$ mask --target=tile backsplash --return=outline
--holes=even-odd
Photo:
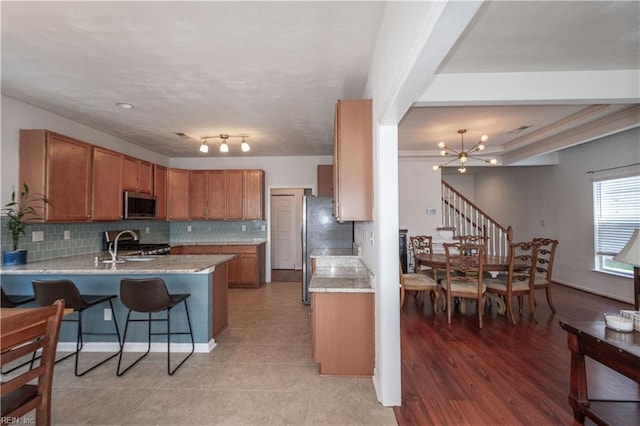
[[[232,241],[258,239],[267,239],[265,221],[230,221],[170,222],[145,220],[81,223],[40,223],[27,225],[25,236],[21,237],[18,248],[28,250],[28,261],[38,260],[77,254],[98,252],[103,250],[103,231],[109,230],[132,229],[140,230],[141,243],[176,243],[230,240]],[[2,227],[0,231],[0,247],[2,251],[11,250],[11,239],[5,224],[6,218],[2,216]],[[32,233],[42,231],[44,235],[44,241],[32,242]],[[65,240],[65,231],[68,231],[70,239]],[[191,226],[191,233],[187,230]]]

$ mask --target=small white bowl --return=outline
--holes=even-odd
[[[606,327],[613,330],[621,332],[629,332],[633,331],[634,325],[632,320],[628,318],[623,317],[617,314],[609,314],[605,313],[604,315]]]

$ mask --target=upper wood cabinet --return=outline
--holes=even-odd
[[[339,100],[335,106],[334,139],[334,215],[339,221],[373,221],[373,142],[372,103],[370,99],[356,99],[354,100]]]
[[[19,166],[19,181],[21,186],[25,183],[29,186],[31,194],[44,194],[51,203],[44,206],[43,218],[47,221],[74,221],[78,222],[91,220],[91,210],[92,146],[83,142],[45,130],[20,130]]]
[[[169,220],[189,220],[189,171],[181,169],[168,169],[168,189],[167,202],[168,216]]]
[[[153,190],[153,167],[152,163],[128,156],[123,156],[122,185],[122,191],[133,191],[151,194]]]
[[[264,220],[264,170],[243,170],[243,218],[246,220]]]
[[[161,220],[167,220],[167,168],[159,165],[154,165],[153,168],[154,178],[153,193],[156,197],[156,219]]]
[[[206,170],[199,170],[195,171],[190,171],[189,204],[189,210],[191,220],[207,219],[208,214],[207,207],[208,179],[208,174]]]
[[[93,153],[92,182],[92,217],[93,221],[122,220],[122,195],[121,186],[119,181],[122,174],[122,154],[99,147],[93,146]]]
[[[322,197],[334,197],[333,180],[333,165],[317,165],[317,196]]]
[[[225,211],[225,218],[233,220],[243,220],[243,199],[244,195],[243,190],[243,170],[226,170],[226,179],[225,198],[226,202]]]
[[[226,217],[226,170],[208,170],[208,188],[207,192],[208,204],[208,219],[213,220],[224,220]]]

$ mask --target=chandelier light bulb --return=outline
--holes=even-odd
[[[435,165],[432,167],[434,172],[435,171],[436,171],[440,169],[440,165]]]
[[[448,153],[444,150],[441,150],[440,152],[441,156],[446,156],[447,154]]]
[[[442,141],[438,143],[438,148],[442,149],[446,148],[446,146],[445,142]]]
[[[466,154],[465,153],[461,153],[459,156],[459,161],[464,164],[465,163],[466,163],[468,159]]]
[[[206,140],[205,139],[199,149],[200,152],[204,153],[208,153],[209,147],[208,149],[208,144]]]
[[[484,150],[485,149],[485,145],[482,143],[481,143],[477,146],[477,150],[480,151]]]
[[[492,159],[488,162],[492,165],[496,165],[498,162],[498,160],[494,158]]]
[[[458,170],[460,173],[464,173],[466,172],[466,168],[464,166],[460,166],[462,167],[458,168]]]
[[[481,142],[486,142],[488,140],[488,136],[485,134],[481,136],[480,139]]]
[[[229,148],[226,142],[227,141],[223,141],[221,145],[220,146],[220,152],[221,152],[225,153],[229,151]]]

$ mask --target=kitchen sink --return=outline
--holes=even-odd
[[[156,260],[156,256],[122,256],[118,258],[127,262],[131,261],[136,262],[151,261]]]

